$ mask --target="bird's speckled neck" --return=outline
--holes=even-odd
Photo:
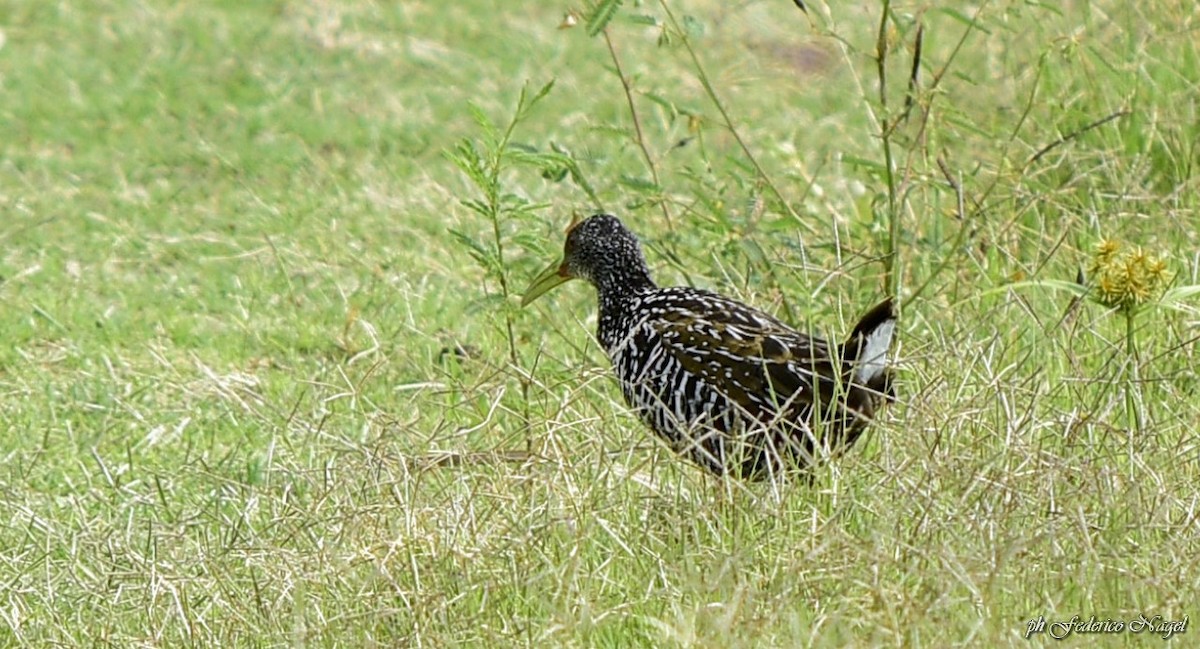
[[[638,297],[657,289],[644,260],[639,256],[635,263],[617,264],[604,269],[594,278],[593,283],[598,293],[599,317],[597,336],[602,345],[609,351],[617,344],[622,333],[632,326],[632,322],[636,314]]]

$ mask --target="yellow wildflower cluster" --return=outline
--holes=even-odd
[[[1097,301],[1106,306],[1132,311],[1138,307],[1160,297],[1169,281],[1167,263],[1138,247],[1122,252],[1122,243],[1105,238],[1097,245],[1089,272],[1093,280]]]

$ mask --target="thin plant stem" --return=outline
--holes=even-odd
[[[615,47],[612,41],[609,31],[606,26],[602,31],[606,45],[620,81],[625,95],[634,129],[636,141],[642,153],[652,179],[656,187],[661,188],[658,170],[646,143],[638,112],[634,101],[631,84],[623,69]],[[660,197],[659,203],[669,230],[673,230],[673,222],[667,201]]]
[[[759,176],[789,215],[810,233],[815,233],[815,229],[804,221],[785,198],[774,181],[760,164],[739,132],[724,104],[716,92],[699,58],[682,28],[665,0],[658,0],[672,26],[680,35],[680,41],[691,58],[698,78],[707,95],[719,112],[726,128],[733,137]]]
[[[507,301],[510,296],[507,274],[508,266],[505,259],[505,251],[500,221],[503,208],[500,195],[500,175],[503,169],[504,153],[524,109],[525,92],[522,88],[516,115],[509,122],[490,159],[488,183],[485,192],[487,196],[489,213],[500,272],[497,274],[502,294]],[[520,366],[511,312],[505,308],[505,321],[510,360],[514,368]]]
[[[1138,357],[1135,336],[1135,313],[1127,310],[1123,312],[1126,326],[1125,339],[1128,367],[1125,377],[1125,400],[1126,414],[1132,438],[1132,433],[1140,433],[1143,428],[1141,414],[1138,410],[1134,391],[1139,384],[1138,373]]]
[[[501,293],[507,302],[511,295],[501,222],[506,210],[501,189],[502,185],[501,176],[505,167],[506,152],[516,128],[523,120],[532,104],[537,102],[548,90],[548,86],[530,102],[525,86],[521,90],[516,109],[500,136],[493,143],[486,161],[482,186],[486,199],[486,212],[491,223],[498,267],[497,275]],[[509,359],[512,368],[516,369],[521,367],[514,327],[514,317],[512,311],[506,308],[503,312]],[[530,381],[527,374],[518,372],[524,410],[525,443],[527,452],[532,452],[533,440],[529,433],[530,412],[529,407],[529,395]]]
[[[885,278],[887,289],[891,295],[898,296],[900,285],[899,260],[900,216],[898,212],[898,192],[894,169],[894,159],[892,149],[892,123],[888,113],[887,55],[888,49],[887,37],[890,12],[890,0],[883,0],[876,45],[876,62],[879,85],[880,125],[880,133],[884,163],[884,172],[887,185],[887,206],[888,232],[887,249],[884,256]]]

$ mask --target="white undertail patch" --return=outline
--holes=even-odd
[[[895,319],[888,319],[866,335],[860,353],[858,361],[858,382],[865,385],[870,383],[882,373],[887,367],[887,353],[890,347],[895,327]]]

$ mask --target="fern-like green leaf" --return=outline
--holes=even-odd
[[[586,25],[588,35],[593,37],[603,31],[615,16],[618,10],[623,3],[623,0],[600,0],[588,16]]]

